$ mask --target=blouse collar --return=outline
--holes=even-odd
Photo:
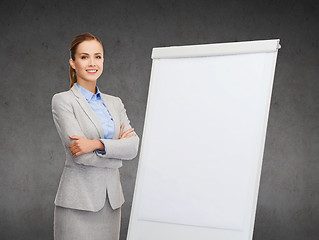
[[[99,89],[97,85],[96,88],[96,94],[94,94],[90,91],[81,86],[77,83],[75,83],[79,89],[86,99],[88,101],[99,99],[101,99],[101,94]]]

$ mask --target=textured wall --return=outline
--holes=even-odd
[[[318,79],[319,65],[318,37],[319,5],[317,1],[278,1],[268,0],[260,1],[218,0],[202,1],[198,0],[178,1],[148,0],[142,1],[11,1],[1,1],[1,13],[0,68],[2,72],[0,84],[0,152],[0,240],[53,239],[53,203],[64,162],[64,152],[52,119],[50,102],[52,94],[68,89],[68,46],[74,36],[83,32],[91,32],[102,39],[106,53],[105,70],[97,84],[102,91],[122,98],[132,123],[138,134],[142,135],[151,66],[151,51],[152,47],[279,38],[283,48],[279,51],[269,121],[258,204],[254,236],[254,240],[314,240],[319,238],[319,158],[319,83]],[[121,169],[122,182],[126,199],[122,212],[121,240],[126,239],[127,230],[138,159],[126,163]]]

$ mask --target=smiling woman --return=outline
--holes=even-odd
[[[122,167],[122,160],[130,160],[136,157],[138,149],[139,139],[131,126],[121,99],[102,93],[96,85],[97,80],[103,72],[103,47],[101,41],[91,34],[85,33],[74,38],[70,47],[70,90],[55,94],[52,99],[52,109],[53,119],[62,142],[66,153],[65,165],[55,200],[54,223],[54,240],[62,240],[85,239],[96,240],[104,239],[115,240],[119,239],[121,207],[124,201],[118,168]]]

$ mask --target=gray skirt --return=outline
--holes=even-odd
[[[65,208],[59,206],[55,206],[54,213],[54,240],[119,240],[120,226],[121,208],[114,210],[110,206],[107,196],[106,201],[104,206],[99,212],[94,212]]]

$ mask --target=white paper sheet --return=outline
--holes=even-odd
[[[223,228],[235,230],[242,230],[249,207],[252,205],[257,167],[263,145],[263,135],[265,130],[267,109],[271,87],[271,83],[268,79],[271,73],[265,72],[265,67],[273,64],[274,53],[257,53],[251,54],[175,59],[158,59],[154,60],[152,88],[156,89],[149,98],[151,108],[148,109],[148,122],[143,141],[143,175],[141,181],[138,219],[215,228]]]

